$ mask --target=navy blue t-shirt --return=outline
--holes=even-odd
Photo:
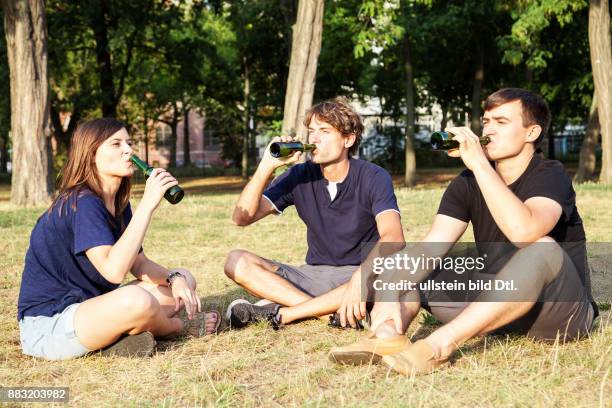
[[[88,190],[73,195],[65,202],[55,204],[51,212],[45,212],[38,220],[31,234],[30,243],[26,256],[18,302],[18,321],[25,316],[52,316],[63,311],[68,306],[98,296],[116,289],[119,285],[107,281],[96,269],[86,256],[85,251],[94,247],[115,244],[121,235],[122,227],[105,207],[102,199]],[[123,214],[123,229],[128,224],[132,215],[129,203]]]
[[[359,265],[362,261],[361,249],[363,244],[378,241],[379,237],[375,217],[382,212],[389,210],[399,212],[391,178],[387,171],[372,163],[357,159],[350,159],[350,167],[345,180],[337,185],[337,192],[333,201],[327,188],[329,182],[323,176],[320,165],[309,161],[294,166],[276,179],[263,194],[274,206],[279,213],[291,205],[295,205],[299,216],[306,223],[308,248],[306,263],[312,265]]]

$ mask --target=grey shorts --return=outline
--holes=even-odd
[[[276,274],[293,284],[297,288],[311,296],[316,297],[326,293],[342,285],[348,281],[358,267],[353,265],[341,266],[319,265],[311,265],[305,264],[298,267],[288,265],[272,260],[267,261],[277,266]]]
[[[25,316],[19,321],[20,331],[20,338],[23,353],[30,356],[52,360],[61,360],[79,357],[84,355],[91,351],[80,342],[76,335],[74,325],[74,315],[80,303],[76,303],[69,306],[62,312],[51,317],[45,316]]]
[[[567,257],[560,271],[553,281],[545,286],[541,295],[542,301],[537,301],[527,314],[508,324],[498,329],[493,333],[516,333],[540,340],[547,341],[555,341],[558,335],[561,341],[570,341],[587,336],[593,327],[595,315],[595,310],[579,277],[573,264],[567,262]],[[421,306],[443,323],[451,321],[468,306],[471,302],[454,300],[441,292],[420,291]]]

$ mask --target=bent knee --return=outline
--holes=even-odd
[[[160,305],[153,295],[146,290],[137,286],[130,286],[132,285],[120,288],[121,292],[120,301],[123,309],[127,313],[131,314],[135,317],[150,317],[156,314],[160,310]]]
[[[239,249],[231,250],[227,256],[224,268],[224,271],[227,277],[238,283],[244,280],[249,270],[249,266],[252,262],[252,255],[247,251]]]
[[[556,276],[561,269],[564,261],[564,250],[554,239],[548,236],[544,236],[525,248],[521,250],[527,258],[528,262],[534,265],[538,265],[537,271],[552,277]]]

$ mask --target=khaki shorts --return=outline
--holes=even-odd
[[[348,282],[358,267],[354,265],[342,266],[318,265],[309,265],[307,264],[297,267],[270,260],[267,261],[277,266],[276,274],[280,276],[308,295],[315,297],[322,295]]]

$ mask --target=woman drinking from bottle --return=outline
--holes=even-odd
[[[155,169],[147,180],[142,199],[132,215],[130,204],[130,178],[135,170],[130,161],[132,150],[130,136],[122,123],[114,119],[97,119],[79,125],[73,136],[68,159],[62,171],[58,194],[48,210],[39,218],[32,232],[23,272],[18,304],[18,316],[23,354],[54,360],[78,357],[92,351],[106,348],[106,353],[120,355],[147,355],[153,351],[155,344],[153,337],[176,335],[184,332],[199,335],[215,332],[220,320],[217,312],[202,314],[195,279],[186,269],[169,270],[147,258],[141,246],[152,216],[166,190],[177,184],[177,180],[164,169]],[[129,271],[137,280],[120,287]],[[177,314],[182,306],[188,319],[184,321]]]

